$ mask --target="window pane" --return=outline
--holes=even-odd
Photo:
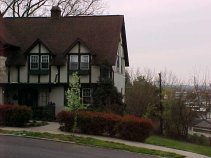
[[[39,69],[39,56],[37,55],[31,55],[30,58],[30,69],[35,70]]]
[[[69,69],[72,70],[77,70],[78,68],[78,56],[76,55],[70,55],[70,62]]]
[[[91,97],[91,89],[89,88],[84,88],[82,91],[82,96],[85,97]]]
[[[49,93],[48,89],[42,89],[39,93],[39,106],[46,106],[48,104],[49,100]]]
[[[83,104],[90,104],[91,102],[91,89],[89,88],[86,88],[82,89],[82,100]]]
[[[80,68],[83,70],[88,70],[89,68],[89,56],[87,55],[82,55],[81,58]]]
[[[41,69],[49,69],[49,55],[42,55],[41,58]]]

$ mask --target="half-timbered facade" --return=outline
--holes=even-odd
[[[114,16],[96,16],[60,17],[60,12],[58,8],[52,8],[52,16],[43,18],[39,17],[33,18],[6,18],[0,17],[0,50],[1,62],[0,66],[2,67],[0,83],[0,103],[24,104],[35,107],[38,106],[44,106],[53,102],[56,106],[56,112],[63,110],[65,103],[65,92],[68,86],[72,73],[77,71],[80,77],[82,102],[86,103],[90,102],[92,97],[93,88],[99,82],[101,75],[100,66],[102,62],[107,61],[111,68],[110,76],[113,80],[115,85],[119,91],[124,95],[125,89],[125,66],[129,66],[126,38],[125,32],[124,17],[120,15]]]

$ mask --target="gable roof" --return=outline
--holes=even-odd
[[[122,33],[123,42],[123,46],[125,55],[126,66],[129,66],[127,46],[124,21],[124,17],[120,15],[114,16],[79,16],[67,17],[53,18],[49,17],[23,18],[2,18],[3,23],[6,29],[11,32],[11,36],[4,36],[4,40],[8,41],[8,43],[17,43],[20,48],[19,52],[23,59],[24,54],[37,39],[40,39],[49,49],[52,53],[56,55],[53,63],[56,65],[60,65],[64,64],[65,60],[65,51],[72,46],[72,45],[77,39],[81,39],[90,49],[93,56],[94,55],[97,62],[96,64],[100,64],[101,61],[106,60],[112,65],[115,65],[118,46],[120,39],[120,33]],[[20,64],[24,65],[26,61],[22,60]],[[14,64],[14,61],[10,60],[9,64]],[[10,38],[13,41],[9,41]],[[0,26],[2,25],[0,22]]]

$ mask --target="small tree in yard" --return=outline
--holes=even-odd
[[[80,92],[80,87],[81,87],[80,83],[80,79],[77,73],[73,73],[72,75],[72,79],[70,81],[68,90],[66,91],[67,105],[67,110],[74,113],[74,122],[72,131],[74,134],[76,127],[77,129],[77,111],[81,110],[86,109],[86,106],[85,105],[81,103]]]

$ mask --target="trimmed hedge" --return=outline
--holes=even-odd
[[[112,137],[117,137],[130,140],[143,141],[149,136],[153,128],[153,125],[151,121],[146,119],[139,118],[134,116],[130,116],[128,115],[123,117],[112,113],[97,112],[89,111],[81,111],[77,113],[77,127],[79,132],[87,134],[104,135],[108,135]],[[60,128],[65,131],[69,131],[72,129],[73,125],[73,120],[75,113],[73,113],[66,111],[62,111],[57,115],[57,119],[61,126]]]
[[[74,121],[74,117],[73,113],[72,113],[68,111],[62,111],[58,113],[56,118],[60,125],[60,129],[66,131],[70,131],[72,130]]]
[[[146,138],[150,136],[151,130],[153,129],[153,125],[151,121],[146,119],[139,118],[131,115],[127,115],[123,117],[119,126],[119,131],[118,129],[121,138],[129,140],[142,141],[146,139]]]
[[[107,134],[111,136],[116,134],[116,128],[118,121],[119,123],[120,117],[120,116],[110,113],[95,112],[87,111],[83,111],[78,113],[78,126],[79,130],[83,133],[89,134],[93,134],[100,135]]]
[[[32,109],[26,106],[12,105],[7,104],[9,105],[0,105],[0,125],[9,126],[14,126],[18,127],[23,126],[30,120],[32,115]]]

